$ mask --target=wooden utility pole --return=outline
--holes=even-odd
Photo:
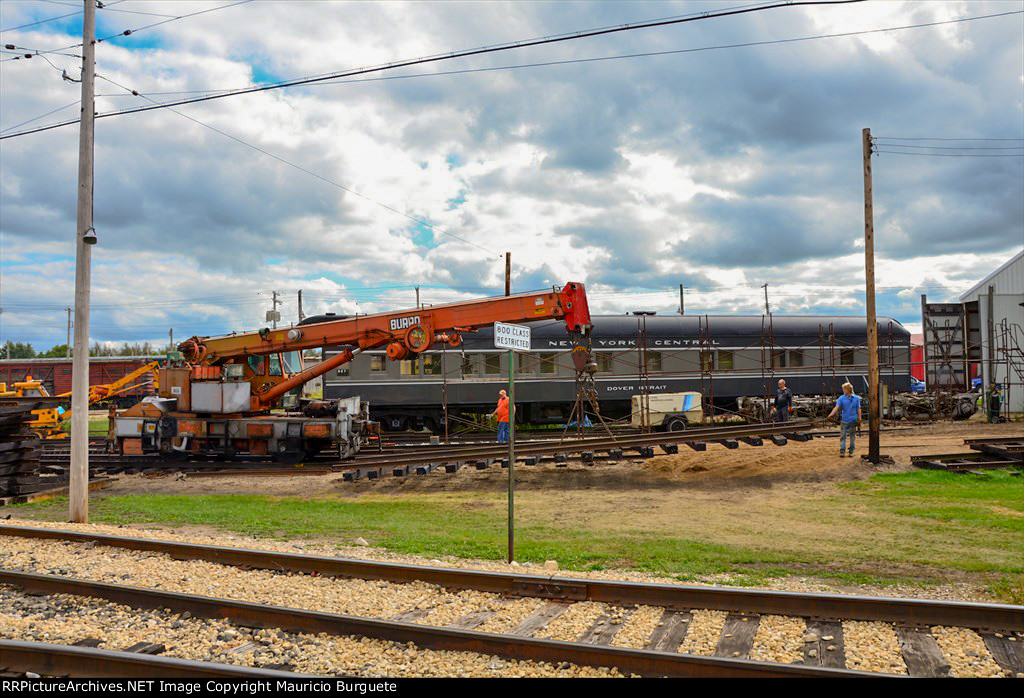
[[[278,300],[278,293],[276,290],[272,290],[272,316],[273,328],[276,329],[278,320],[277,307],[283,303]]]
[[[763,285],[765,300],[765,314],[766,316],[770,315],[767,288],[768,284],[767,282]]]
[[[72,522],[85,524],[88,519],[88,490],[89,458],[88,449],[89,335],[91,268],[91,247],[96,241],[93,223],[95,37],[95,0],[83,0],[84,7],[83,30],[83,54],[77,212],[75,237],[76,261],[74,344],[72,383],[72,411],[69,498],[69,515]]]
[[[506,252],[505,259],[505,295],[508,296],[510,295],[511,272],[511,252]]]
[[[71,336],[72,320],[71,315],[73,310],[70,306],[66,307],[67,317],[67,333],[66,354],[66,358],[71,358]]]
[[[298,318],[300,322],[306,317],[303,312],[302,301],[302,290],[299,290],[297,294]]]
[[[174,351],[175,347],[173,339],[173,328],[169,328],[169,351]]]
[[[685,315],[684,294],[685,289],[684,285],[680,284],[679,288],[680,294],[680,307],[679,311],[680,315]]]
[[[879,384],[880,380],[879,371],[877,326],[875,300],[874,257],[873,242],[873,193],[871,161],[872,151],[872,141],[869,128],[864,128],[862,132],[864,183],[865,254],[867,333],[869,382],[869,447],[868,460],[874,464],[880,463],[880,418],[881,412]]]

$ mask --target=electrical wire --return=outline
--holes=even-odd
[[[1001,141],[1014,141],[1019,142],[1024,141],[1024,138],[961,138],[939,137],[896,137],[872,136],[872,140],[887,140],[910,141]]]
[[[1024,153],[1016,154],[961,154],[939,153],[928,153],[908,152],[881,150],[875,149],[874,153],[895,154],[914,156],[941,157],[956,157],[979,158],[1024,158]]]
[[[57,108],[47,113],[12,126],[0,130],[1,133],[18,128],[34,121],[35,121],[72,106],[80,104],[81,100],[80,99],[73,102]]]
[[[1024,150],[1024,146],[999,146],[995,147],[983,146],[976,147],[966,146],[918,146],[899,143],[885,143],[880,145],[887,147],[895,147],[913,149],[944,150]]]
[[[654,52],[649,52],[590,58],[562,60],[470,69],[344,80],[321,78],[316,82],[304,82],[286,81],[261,86],[242,88],[188,91],[150,92],[150,95],[204,94],[210,97],[190,100],[182,100],[156,103],[162,106],[167,105],[172,106],[239,94],[291,87],[297,84],[312,86],[331,85],[454,75],[594,62],[700,52],[705,51],[760,46],[847,37],[859,35],[928,27],[1024,13],[1024,10],[1004,13],[962,18],[922,24],[909,25],[851,32],[773,40]],[[70,120],[31,130],[9,135],[16,137],[77,123],[78,120]],[[123,115],[158,108],[151,107],[140,109],[127,109],[97,114],[96,118]],[[1024,140],[1020,139],[990,139],[995,140]]]
[[[453,238],[490,254],[497,254],[496,250],[484,247],[422,219],[404,212],[394,207],[374,199],[271,152],[177,110],[172,108],[167,108],[172,112],[197,124],[215,132],[251,149],[255,150],[284,164],[303,172],[339,189],[386,209],[420,225],[424,225],[432,231]],[[149,97],[96,73],[96,77],[107,81],[141,98],[154,102]]]
[[[659,20],[652,20],[529,40],[525,40],[414,59],[402,60],[378,66],[368,67],[258,86],[195,98],[161,103],[153,100],[155,105],[95,115],[97,119],[116,114],[120,115],[212,100],[270,90],[309,84],[339,78],[473,56],[585,38],[614,33],[699,21],[787,7],[818,5],[835,5],[857,3],[865,0],[805,0],[765,5],[749,6],[714,13],[705,12]],[[0,137],[0,140],[77,123],[76,120]],[[59,49],[70,48],[81,44]]]
[[[25,28],[85,13],[83,9],[76,12],[50,18],[11,28],[0,30],[0,34],[7,32]],[[114,5],[124,2],[126,0],[114,0],[111,2],[105,3],[104,7],[99,9],[109,9]],[[44,2],[71,7],[76,5],[70,5],[65,3],[55,2],[51,0],[43,0]],[[113,11],[130,12],[125,10],[115,10]],[[139,13],[142,14],[149,14],[147,13]]]

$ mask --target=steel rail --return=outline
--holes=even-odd
[[[798,433],[815,424],[806,420],[782,423],[697,428],[679,432],[621,435],[617,437],[589,437],[585,439],[561,440],[551,439],[533,440],[518,443],[517,453],[524,457],[534,455],[550,455],[619,449],[628,450],[694,441],[710,441]],[[322,467],[330,467],[336,471],[427,463],[448,463],[461,460],[501,459],[507,451],[507,446],[494,443],[456,446],[419,447],[404,448],[382,453],[363,453],[348,461],[312,460],[308,464]],[[203,470],[203,466],[225,465],[225,463],[205,460],[189,460],[189,454],[169,461],[158,455],[124,457],[117,454],[97,454],[95,458],[103,468],[183,468]],[[227,462],[243,474],[248,461],[253,468],[268,464],[266,456],[244,460],[236,460]],[[69,453],[44,453],[42,458],[44,465],[57,466],[69,463]]]
[[[175,559],[207,561],[231,566],[345,578],[371,579],[399,583],[421,581],[452,589],[469,589],[490,593],[571,601],[592,601],[624,606],[649,605],[678,609],[706,609],[812,618],[893,622],[924,626],[940,625],[999,631],[1024,631],[1024,606],[998,604],[728,588],[615,581],[446,568],[258,550],[18,526],[0,525],[0,535],[80,543],[92,543],[125,549],[164,553]]]
[[[626,439],[615,439],[604,437],[570,441],[532,442],[517,444],[517,454],[522,456],[605,451],[616,449],[623,450],[683,443],[690,441],[711,441],[797,433],[810,424],[806,422],[724,428],[699,432],[668,432],[630,437]],[[421,450],[404,453],[385,454],[381,455],[373,454],[336,464],[340,470],[353,468],[424,463],[441,463],[461,460],[484,459],[500,459],[507,451],[507,444],[480,445]]]
[[[464,651],[553,664],[565,661],[584,666],[614,667],[627,674],[681,677],[877,677],[886,675],[853,670],[758,662],[744,659],[723,658],[560,641],[521,636],[499,634],[273,606],[64,577],[0,570],[0,583],[15,585],[35,594],[68,594],[102,599],[139,608],[168,608],[175,612],[187,611],[194,616],[225,619],[246,627],[274,627],[293,632],[356,636],[399,642],[411,642],[423,648],[450,651]]]
[[[67,676],[77,678],[218,678],[291,680],[315,678],[310,675],[267,669],[197,661],[163,656],[149,655],[79,646],[0,639],[0,654],[3,658],[2,666],[9,671],[32,672],[45,676]]]

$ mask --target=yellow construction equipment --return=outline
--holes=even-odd
[[[159,388],[156,369],[160,366],[160,361],[152,361],[108,384],[90,385],[88,401],[90,405],[137,388],[146,383],[130,384],[147,373],[153,373],[151,381],[155,389]],[[36,417],[27,425],[43,439],[66,439],[69,433],[61,429],[61,422],[71,419],[71,410],[60,406],[31,410]],[[10,389],[6,383],[0,383],[0,398],[11,397],[23,398],[42,397],[51,397],[42,382],[27,375],[25,380],[11,384]],[[71,392],[66,392],[55,397],[68,398],[70,403]]]

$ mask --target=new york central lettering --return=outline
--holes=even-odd
[[[390,321],[390,330],[394,331],[406,329],[411,326],[421,323],[420,316],[406,316],[408,317],[396,318],[392,318]]]
[[[661,347],[672,346],[682,347],[689,346],[700,346],[700,340],[696,339],[683,339],[659,339],[649,340],[649,346]],[[594,346],[603,348],[624,347],[636,347],[637,343],[635,339],[607,340],[602,340],[598,339],[593,342]],[[547,347],[569,347],[571,343],[567,340],[547,340]],[[710,344],[715,345],[721,345],[720,341],[711,339]]]

